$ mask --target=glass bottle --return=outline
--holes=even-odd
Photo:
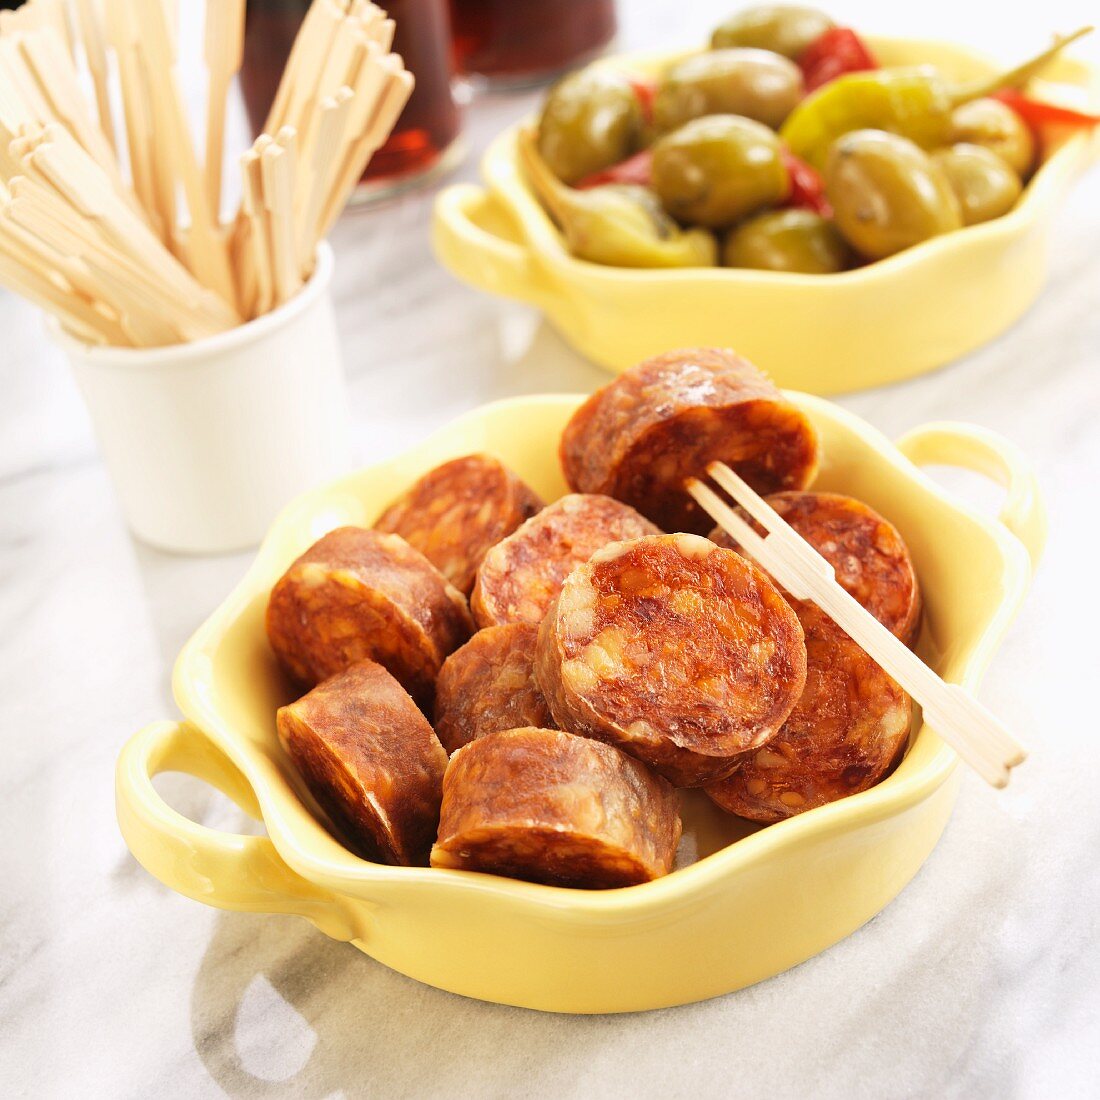
[[[603,51],[615,36],[617,25],[614,0],[450,0],[456,66],[461,74],[483,79],[493,87],[522,87],[542,83],[568,68],[585,63]]]

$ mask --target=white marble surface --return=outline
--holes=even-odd
[[[146,722],[173,713],[167,675],[179,646],[243,571],[248,555],[202,559],[167,557],[133,542],[123,528],[72,380],[29,307],[0,296],[0,669],[3,751],[0,794],[0,1095],[4,1096],[712,1096],[1035,1097],[1097,1095],[1100,1010],[1100,809],[1092,776],[1100,761],[1091,697],[1096,681],[1097,477],[1100,473],[1100,180],[1095,172],[1071,196],[1055,224],[1051,281],[1040,303],[1007,336],[948,370],[912,383],[848,398],[843,403],[893,435],[931,418],[981,422],[1016,439],[1034,458],[1052,514],[1050,546],[1030,599],[986,679],[983,694],[1035,750],[1009,791],[998,795],[967,777],[955,815],[926,867],[896,901],[858,934],[796,970],[738,994],[678,1010],[614,1018],[557,1018],[469,1001],[402,978],[297,919],[218,912],[168,892],[126,853],[113,816],[112,768],[122,740]],[[426,234],[430,194],[346,218],[337,233],[337,294],[361,459],[389,454],[471,405],[514,392],[588,389],[603,381],[528,310],[469,291],[433,265]],[[925,3],[912,10],[856,2],[832,5],[847,21],[881,30],[960,37],[1008,56],[1096,14],[1092,4],[1056,0],[1003,21],[1006,6]],[[625,2],[624,46],[695,42],[726,6],[721,0]],[[207,824],[239,829],[242,815],[199,784],[165,776],[160,786],[178,808]],[[504,97],[476,103],[467,122],[474,153],[529,101]],[[964,478],[958,487],[993,503],[987,488]]]

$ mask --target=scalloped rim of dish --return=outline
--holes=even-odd
[[[243,579],[184,646],[173,669],[173,692],[184,714],[222,748],[252,784],[271,839],[284,860],[303,877],[339,892],[370,901],[372,885],[397,883],[429,889],[440,886],[445,875],[449,886],[504,895],[547,912],[619,923],[625,918],[648,919],[667,912],[671,902],[684,902],[788,846],[844,832],[856,824],[873,823],[899,814],[944,784],[958,765],[957,753],[942,741],[925,766],[911,776],[895,772],[876,787],[767,827],[658,880],[635,886],[597,892],[529,883],[487,874],[429,868],[391,867],[359,859],[326,833],[328,855],[306,848],[284,822],[278,805],[294,792],[275,788],[276,772],[230,736],[223,736],[219,719],[205,704],[201,671],[210,667],[220,638],[264,586],[262,576],[285,557],[283,534],[306,516],[317,516],[329,501],[366,475],[383,473],[386,466],[485,417],[487,413],[549,404],[572,408],[586,396],[547,394],[506,399],[472,409],[405,451],[298,497],[278,516]],[[786,390],[786,396],[816,418],[833,419],[872,448],[882,461],[903,472],[919,489],[966,518],[996,544],[1002,558],[1005,597],[980,634],[970,642],[959,684],[976,687],[1022,600],[1030,580],[1031,564],[1024,546],[1000,523],[971,510],[905,458],[884,435],[851,413],[823,399]],[[922,721],[910,745],[910,753],[921,740],[937,737]]]
[[[532,250],[567,273],[574,268],[589,278],[633,281],[715,279],[735,284],[760,280],[778,285],[809,286],[845,285],[895,273],[981,240],[1007,239],[1029,228],[1046,215],[1057,196],[1087,162],[1092,135],[1083,131],[1069,137],[1038,166],[1011,212],[986,222],[969,226],[930,239],[895,254],[854,269],[827,275],[818,275],[717,267],[665,268],[653,269],[618,267],[577,259],[567,252],[561,234],[523,177],[516,150],[517,134],[536,123],[532,113],[503,130],[490,144],[482,160],[482,176],[491,189],[506,196]],[[925,39],[864,36],[872,47],[950,48],[966,59],[995,71],[1001,67],[994,59],[969,47]],[[635,66],[642,72],[703,51],[699,50],[628,54],[602,58],[591,64],[611,68]],[[1075,70],[1081,80],[1071,85],[1087,92],[1093,110],[1100,109],[1100,70],[1069,55],[1051,67],[1055,70]],[[1032,85],[1044,91],[1066,86],[1067,81],[1035,80]]]

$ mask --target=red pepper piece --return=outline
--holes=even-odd
[[[801,54],[798,61],[803,74],[806,91],[810,92],[838,77],[847,73],[877,69],[879,65],[870,50],[853,29],[839,26],[827,30],[809,44]]]
[[[574,185],[576,189],[586,189],[607,184],[636,184],[650,187],[651,179],[652,151],[646,149],[617,164],[584,177]]]
[[[1028,124],[1034,126],[1051,123],[1083,127],[1100,124],[1100,115],[1084,113],[1068,108],[1028,98],[1015,89],[1006,88],[994,93],[992,97],[1000,100],[1012,109]]]
[[[653,103],[657,89],[657,84],[655,80],[635,74],[624,74],[633,89],[642,111],[644,120],[647,125],[652,122],[653,114]]]
[[[808,209],[825,217],[831,217],[833,212],[825,194],[823,181],[816,169],[783,147],[782,156],[790,182],[790,188],[786,206]]]

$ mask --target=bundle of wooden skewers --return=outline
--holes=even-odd
[[[208,80],[205,158],[200,164],[182,96],[177,67],[174,0],[74,0],[28,0],[19,10],[0,14],[0,282],[52,313],[71,336],[92,344],[157,347],[216,334],[271,310],[290,299],[312,272],[316,249],[343,208],[370,158],[388,137],[412,90],[413,78],[391,49],[394,26],[381,9],[365,0],[313,0],[292,50],[263,134],[240,159],[242,201],[236,215],[223,222],[221,214],[226,103],[243,55],[245,0],[207,0],[204,49]],[[116,134],[115,93],[121,122]]]

